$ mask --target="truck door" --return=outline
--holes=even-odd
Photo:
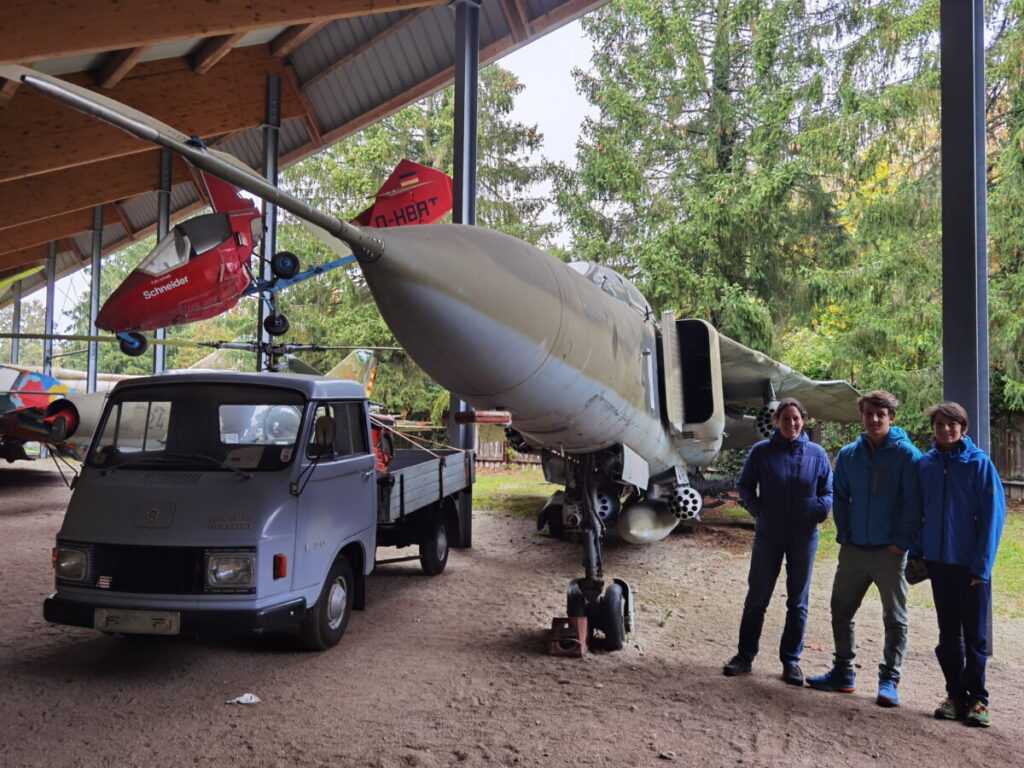
[[[301,491],[296,536],[295,588],[304,588],[321,583],[341,546],[359,533],[376,525],[374,458],[370,450],[365,406],[362,401],[337,401],[316,403],[305,441],[306,461],[310,462],[308,479]],[[334,444],[323,446],[316,442],[317,424],[326,420],[334,420]],[[371,551],[366,553],[367,558],[374,557]]]

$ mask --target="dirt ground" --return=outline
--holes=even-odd
[[[415,563],[381,567],[369,581],[367,610],[355,613],[341,646],[321,654],[296,651],[296,637],[281,635],[236,639],[118,637],[44,623],[40,605],[51,589],[50,549],[69,493],[54,470],[40,463],[0,466],[0,589],[5,613],[0,632],[0,766],[218,766],[656,766],[672,762],[697,766],[1020,766],[1024,729],[1024,619],[997,619],[996,654],[989,667],[994,726],[986,731],[931,719],[944,687],[933,655],[934,619],[925,608],[912,608],[910,646],[901,693],[905,706],[887,711],[874,705],[875,669],[882,637],[879,602],[870,595],[858,617],[863,665],[856,694],[828,694],[782,684],[776,652],[785,598],[779,589],[766,623],[762,653],[750,677],[723,678],[720,667],[733,653],[745,583],[751,530],[734,524],[696,527],[650,547],[636,547],[613,541],[606,548],[606,575],[628,579],[635,589],[639,630],[623,652],[570,659],[546,656],[544,639],[552,617],[564,613],[564,586],[580,573],[578,547],[537,534],[533,521],[494,509],[476,510],[474,548],[453,552],[444,575],[424,577]],[[827,605],[833,566],[818,562],[803,670],[814,674],[829,667],[831,644]],[[228,705],[224,702],[249,691],[263,700],[255,706]]]

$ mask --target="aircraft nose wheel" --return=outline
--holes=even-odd
[[[146,351],[148,344],[146,337],[139,333],[132,332],[118,334],[119,341],[119,345],[121,352],[128,356],[134,357],[142,355]]]
[[[271,268],[275,277],[282,279],[289,279],[298,274],[300,265],[298,257],[294,253],[287,251],[282,251],[274,254],[271,258]]]
[[[592,634],[595,629],[603,634],[603,641],[598,645],[607,651],[617,651],[623,649],[627,637],[634,629],[631,591],[627,582],[621,579],[616,579],[605,588],[604,592],[588,601],[578,579],[571,581],[567,589],[567,616],[572,617],[587,617],[588,634]]]
[[[281,314],[271,315],[266,317],[263,323],[264,330],[271,336],[281,336],[288,332],[290,324],[285,315]]]

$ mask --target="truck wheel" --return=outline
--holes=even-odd
[[[446,524],[441,514],[437,513],[429,530],[424,536],[419,545],[420,561],[422,569],[426,574],[435,575],[442,573],[446,566],[449,550]]]
[[[345,556],[339,556],[332,566],[316,604],[308,609],[300,624],[304,648],[311,650],[324,650],[336,645],[343,636],[351,613],[353,600],[355,594],[353,573],[349,562]]]

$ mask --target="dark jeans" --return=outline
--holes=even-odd
[[[990,651],[989,620],[991,601],[991,583],[983,582],[970,587],[971,576],[968,567],[927,561],[939,628],[939,641],[935,653],[945,678],[947,695],[957,699],[976,699],[988,705],[988,693],[985,687],[985,668]]]
[[[738,647],[739,655],[751,662],[758,652],[765,612],[770,602],[784,557],[786,566],[787,613],[779,651],[782,663],[797,663],[802,653],[808,606],[808,593],[818,541],[818,533],[816,529],[810,537],[791,541],[778,541],[759,535],[755,535],[748,579],[748,589],[741,621]]]

